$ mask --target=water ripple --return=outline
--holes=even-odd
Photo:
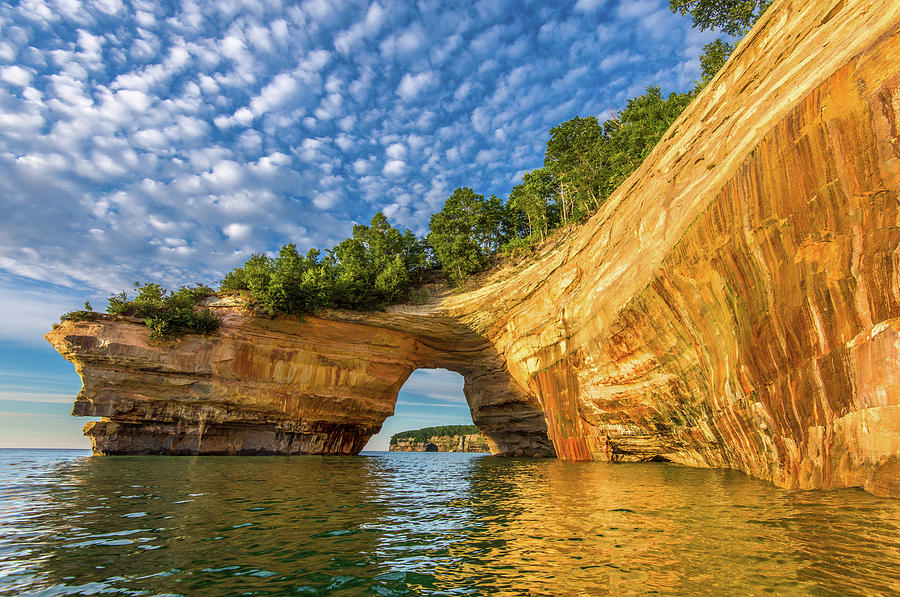
[[[900,502],[878,498],[859,491],[790,492],[730,471],[688,469],[662,463],[627,465],[488,458],[469,454],[373,454],[359,458],[292,457],[246,458],[86,457],[72,452],[0,451],[0,594],[19,595],[281,595],[285,594],[338,595],[708,595],[712,594],[857,595],[900,594]]]

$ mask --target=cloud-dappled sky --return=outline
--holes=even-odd
[[[1,369],[22,369],[30,355],[47,353],[39,338],[60,312],[76,308],[87,297],[98,307],[104,297],[137,281],[155,280],[170,285],[215,281],[254,252],[274,250],[289,241],[301,248],[332,246],[380,210],[396,225],[423,233],[429,217],[458,185],[505,196],[524,171],[540,166],[549,128],[576,115],[605,117],[653,83],[668,91],[686,91],[699,76],[698,54],[713,36],[690,29],[688,21],[669,12],[666,0],[621,0],[448,2],[223,0],[209,1],[25,0],[0,5],[0,300],[4,317],[0,342],[22,348]]]

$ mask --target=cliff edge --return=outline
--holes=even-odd
[[[664,459],[693,466],[733,468],[791,489],[859,486],[878,495],[900,496],[900,64],[900,4],[887,0],[777,0],[737,48],[731,60],[677,120],[643,164],[590,220],[528,266],[493,271],[478,289],[439,297],[427,306],[400,305],[377,314],[330,312],[304,318],[259,319],[236,304],[213,305],[225,319],[220,334],[154,344],[140,322],[104,317],[92,322],[65,322],[46,337],[74,365],[85,383],[72,414],[104,417],[85,428],[97,453],[357,453],[390,413],[401,385],[416,367],[440,367],[462,373],[473,418],[495,454],[555,455],[567,459],[638,460]]]

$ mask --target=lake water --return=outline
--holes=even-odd
[[[503,459],[474,454],[368,453],[360,457],[90,457],[79,451],[4,450],[0,452],[0,594],[53,595],[599,595],[893,595],[900,594],[900,501],[878,498],[857,490],[788,492],[732,471],[690,469],[664,463],[640,464],[570,463],[551,460]]]

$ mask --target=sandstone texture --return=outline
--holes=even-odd
[[[73,364],[84,382],[72,414],[104,417],[84,427],[95,452],[106,454],[357,454],[393,411],[398,391],[416,368],[444,368],[461,373],[467,379],[464,388],[473,419],[495,454],[529,456],[554,455],[538,399],[510,377],[501,358],[485,339],[454,320],[424,309],[419,313],[329,313],[330,318],[259,317],[229,300],[210,305],[223,317],[222,330],[213,336],[192,335],[170,342],[153,342],[141,321],[102,315],[90,322],[65,322],[45,337]]]
[[[400,452],[423,452],[427,451],[446,452],[464,452],[483,453],[492,451],[485,440],[479,433],[469,435],[438,435],[430,437],[427,441],[416,441],[411,438],[399,438],[397,442],[390,444],[389,450]],[[428,449],[430,443],[435,449]]]
[[[558,236],[536,261],[491,272],[474,290],[437,296],[426,306],[401,305],[373,314],[330,312],[304,318],[263,319],[224,301],[216,307],[226,320],[221,334],[153,344],[140,322],[111,319],[65,323],[46,337],[75,367],[85,381],[73,413],[104,417],[85,429],[98,453],[357,453],[392,411],[399,388],[415,368],[439,367],[462,373],[472,415],[493,453],[609,460],[667,460],[693,466],[733,468],[788,488],[861,487],[878,495],[900,496],[900,85],[900,4],[891,0],[777,0],[718,75],[677,120],[645,162],[586,224]]]

